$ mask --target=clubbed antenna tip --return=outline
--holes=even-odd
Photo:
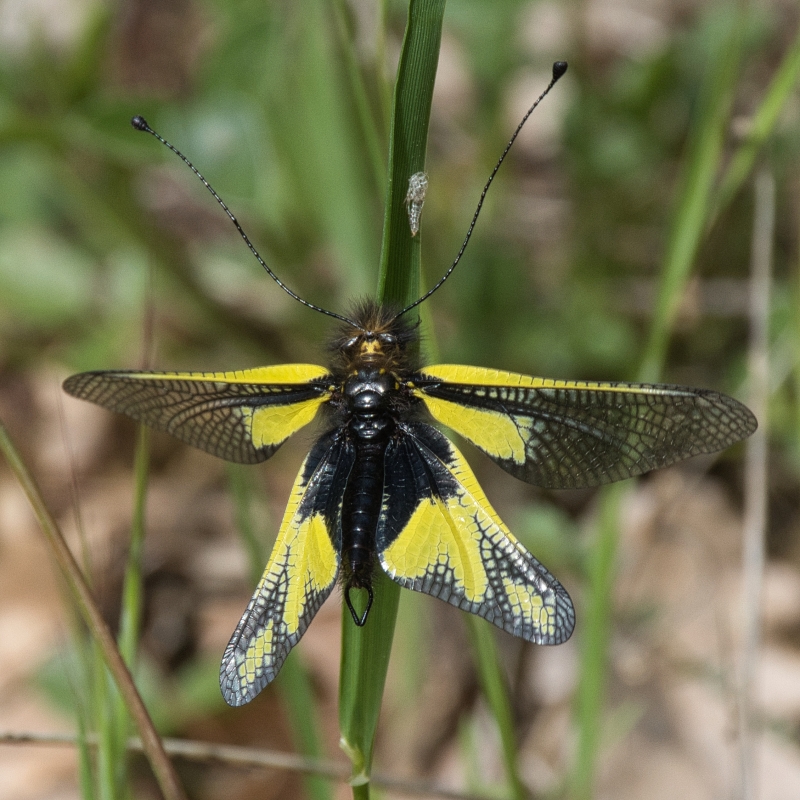
[[[558,61],[554,62],[552,72],[554,81],[560,79],[566,72],[568,68],[568,63],[564,61]]]
[[[142,116],[136,115],[131,120],[131,124],[134,129],[141,131],[149,132],[150,128],[146,120]]]

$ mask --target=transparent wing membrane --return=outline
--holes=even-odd
[[[725,395],[706,390],[667,385],[554,381],[490,369],[453,365],[438,365],[424,368],[415,391],[435,418],[469,440],[508,472],[529,483],[548,488],[580,488],[614,482],[672,464],[691,456],[721,450],[749,436],[756,429],[756,419],[744,405]]]
[[[295,364],[224,373],[170,373],[122,371],[86,372],[71,377],[64,382],[65,392],[164,431],[189,444],[223,459],[239,463],[258,463],[270,457],[286,439],[313,419],[321,405],[331,395],[326,382],[328,371],[316,365]]]

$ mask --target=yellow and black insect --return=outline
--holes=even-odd
[[[156,136],[188,164],[220,203],[266,271],[295,299],[342,322],[329,367],[293,364],[222,373],[107,371],[78,374],[64,382],[67,393],[136,419],[225,460],[252,464],[268,459],[294,433],[321,416],[324,431],[311,448],[298,474],[267,568],[225,652],[220,675],[223,698],[234,707],[251,701],[273,678],[338,580],[355,625],[365,625],[372,600],[372,577],[378,566],[401,586],[423,592],[482,617],[511,634],[539,644],[557,644],[569,639],[575,624],[574,608],[565,588],[512,535],[490,505],[461,453],[430,422],[436,420],[470,441],[504,469],[523,481],[551,489],[595,486],[635,476],[697,454],[718,451],[752,434],[757,424],[751,412],[736,400],[712,391],[666,385],[556,381],[480,367],[442,364],[425,367],[417,361],[417,329],[405,316],[443,283],[460,259],[481,207],[480,203],[456,261],[432,289],[406,308],[394,309],[370,302],[359,305],[348,318],[320,308],[298,297],[274,277],[219,196],[184,157],[137,116],[133,126]],[[365,589],[370,599],[361,616],[350,601],[352,590]],[[567,67],[556,64],[552,85]],[[507,150],[484,188],[481,202]],[[517,128],[511,144],[540,97]]]

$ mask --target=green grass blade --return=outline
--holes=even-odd
[[[501,666],[495,638],[489,623],[473,615],[467,615],[468,628],[474,652],[477,656],[478,670],[482,688],[498,727],[506,770],[512,796],[517,800],[524,800],[528,796],[519,776],[517,761],[517,747],[512,708],[507,685]]]
[[[92,640],[91,647],[93,658],[93,710],[98,737],[97,767],[98,793],[100,800],[113,800],[124,795],[126,780],[126,754],[124,748],[124,730],[122,741],[120,737],[120,718],[126,720],[124,712],[120,713],[117,708],[118,697],[108,676],[100,647]]]
[[[410,0],[407,26],[396,81],[390,132],[389,171],[385,212],[378,297],[383,303],[406,304],[420,296],[421,253],[420,249],[421,235],[410,237],[405,199],[410,176],[425,169],[425,155],[433,88],[438,60],[445,0]]]
[[[87,637],[84,623],[75,607],[68,605],[70,624],[70,634],[75,656],[74,685],[73,689],[76,699],[76,723],[78,731],[78,772],[81,797],[86,800],[113,796],[114,788],[113,775],[104,766],[114,761],[112,754],[113,739],[106,735],[112,715],[107,699],[106,687],[107,683],[105,665],[96,642]],[[72,496],[83,570],[88,586],[93,588],[93,571],[92,556],[82,519],[80,498],[70,444],[65,437],[65,443],[70,454],[73,477]],[[89,743],[90,737],[93,741],[93,748]]]
[[[601,496],[598,525],[588,563],[589,573],[583,620],[582,660],[576,708],[579,737],[575,772],[573,776],[573,796],[576,800],[592,797],[595,768],[602,730],[601,719],[605,697],[607,650],[611,632],[611,597],[618,541],[620,501],[626,489],[625,485],[618,484],[606,488]]]
[[[143,607],[143,585],[142,562],[145,534],[145,515],[149,469],[149,430],[142,424],[139,428],[134,460],[134,500],[130,543],[123,584],[118,645],[122,656],[131,673],[135,675],[138,645]],[[103,774],[103,781],[111,784],[110,792],[101,792],[101,797],[112,799],[123,796],[127,782],[127,761],[126,742],[130,732],[130,718],[123,699],[109,680],[105,667],[98,651],[96,661],[96,673],[98,682],[102,681],[104,685],[96,710],[98,727],[103,733],[100,738],[100,761],[107,764],[107,769]]]
[[[378,295],[380,302],[399,304],[411,302],[420,294],[420,237],[411,237],[404,203],[409,175],[424,170],[427,135],[433,88],[436,73],[445,4],[444,0],[411,0],[394,95],[390,136],[389,170]],[[339,702],[341,745],[353,764],[353,797],[367,797],[374,739],[389,660],[399,598],[399,587],[382,574],[377,574],[374,583],[374,601],[367,624],[362,628],[355,627],[347,609],[343,607],[343,628]],[[366,602],[364,597],[354,597],[356,601]]]
[[[319,721],[319,715],[314,701],[315,695],[311,680],[305,667],[296,653],[283,666],[276,683],[288,712],[295,745],[301,754],[317,759],[322,759],[325,754],[319,733],[322,728]],[[313,800],[330,800],[333,796],[333,788],[328,779],[315,775],[305,774],[303,780],[307,795]]]
[[[707,229],[714,183],[719,167],[739,69],[746,16],[744,11],[731,9],[725,33],[710,41],[711,51],[697,103],[698,115],[690,136],[687,155],[687,165],[678,190],[678,200],[665,255],[653,318],[638,379],[651,382],[657,380],[665,357],[670,333],[702,236]]]
[[[342,47],[348,79],[360,127],[367,150],[367,159],[369,163],[374,185],[380,193],[384,193],[386,188],[386,171],[382,138],[371,109],[363,74],[359,66],[354,45],[352,41],[348,24],[348,11],[345,0],[334,0],[333,7]]]
[[[292,76],[270,90],[276,114],[269,122],[270,139],[293,184],[293,193],[315,225],[347,275],[350,292],[357,295],[367,292],[378,255],[374,233],[377,201],[380,196],[375,189],[374,168],[365,148],[369,149],[370,125],[359,110],[358,90],[354,98],[352,85],[361,81],[348,67],[349,55],[341,53],[350,45],[337,34],[332,0],[315,0],[287,11],[288,18],[303,18],[299,29],[274,44],[275,56],[270,58],[270,69]],[[303,103],[297,102],[298,93],[302,93]]]
[[[672,325],[701,240],[711,215],[713,184],[718,171],[739,68],[746,12],[738,7],[727,20],[727,27],[710,44],[708,63],[698,101],[699,113],[690,135],[686,169],[679,187],[678,200],[660,276],[656,306],[637,381],[657,381],[662,371]],[[584,618],[580,678],[577,700],[578,749],[573,781],[573,797],[582,800],[592,797],[597,758],[600,745],[606,681],[608,644],[611,630],[611,598],[619,531],[619,505],[626,488],[613,485],[604,490],[600,500],[599,523],[588,557],[589,580]]]
[[[353,796],[354,800],[369,800],[370,795],[369,784],[367,783],[363,783],[361,784],[353,784],[352,788]]]
[[[800,79],[800,30],[775,74],[764,99],[752,119],[752,126],[745,140],[736,151],[728,166],[717,192],[715,203],[715,215],[721,213],[737,193],[753,168],[757,156],[766,141],[774,131],[779,115]]]
[[[86,725],[85,715],[81,709],[79,709],[77,715],[78,736],[77,740],[78,754],[78,774],[79,778],[78,783],[82,800],[95,800],[96,796],[94,785],[91,753],[88,741],[88,733]]]
[[[149,466],[149,429],[145,426],[140,424],[134,459],[134,500],[130,542],[123,585],[120,625],[120,631],[118,639],[120,651],[130,669],[134,671],[141,624],[143,605],[143,587],[142,562],[145,534],[145,515]]]
[[[354,786],[368,781],[371,767],[374,740],[389,661],[401,588],[380,572],[376,572],[373,582],[374,600],[367,624],[360,628],[355,625],[346,606],[342,612],[342,645],[339,698],[340,745],[351,761],[353,772],[351,780]],[[366,598],[359,594],[353,593],[354,608],[362,614]]]
[[[105,668],[94,642],[87,636],[84,622],[76,608],[70,605],[68,595],[65,604],[70,617],[70,634],[75,660],[74,674],[70,674],[70,679],[76,700],[76,722],[78,733],[79,755],[79,782],[83,800],[102,798],[100,770],[102,738],[102,720],[97,709],[98,691],[97,686],[98,662],[100,669]]]

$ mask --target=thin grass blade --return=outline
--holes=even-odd
[[[399,305],[413,301],[420,294],[420,237],[410,237],[404,201],[409,177],[415,172],[424,171],[426,144],[433,88],[436,73],[445,4],[444,0],[411,0],[394,95],[390,135],[389,168],[378,295],[381,302]],[[400,588],[380,573],[373,582],[374,601],[367,624],[362,628],[355,626],[347,610],[343,608],[342,647],[339,702],[341,745],[353,764],[353,797],[369,797],[369,780],[375,736],[396,618]],[[355,597],[356,601],[365,602],[365,598]]]
[[[666,355],[670,333],[702,236],[708,229],[714,180],[718,172],[740,64],[743,35],[747,17],[745,9],[740,5],[730,11],[727,26],[710,47],[705,77],[698,99],[699,114],[690,135],[686,170],[680,184],[675,213],[659,280],[657,301],[637,381],[658,382]],[[578,727],[578,749],[573,781],[573,796],[578,800],[592,797],[603,723],[608,647],[611,631],[611,597],[619,533],[619,510],[626,486],[610,486],[601,493],[598,526],[588,557],[589,582],[584,617],[580,680],[576,708]]]
[[[142,562],[145,534],[145,515],[149,467],[149,428],[140,424],[134,459],[134,499],[131,537],[124,578],[119,640],[120,651],[130,669],[134,671],[140,630],[143,605],[143,587]]]
[[[670,334],[701,239],[707,228],[715,179],[718,172],[740,64],[743,37],[747,16],[743,9],[731,9],[727,30],[710,44],[709,59],[697,103],[698,115],[689,139],[685,171],[679,185],[677,203],[659,281],[657,300],[642,363],[637,380],[644,382],[654,382],[658,380],[665,357]]]
[[[752,118],[751,128],[745,140],[734,154],[726,170],[716,195],[714,206],[714,217],[722,212],[737,193],[751,171],[757,156],[766,142],[773,133],[781,112],[800,79],[800,30],[775,74],[762,102]]]
[[[185,800],[185,795],[170,761],[163,748],[162,743],[108,627],[58,526],[46,505],[34,480],[8,435],[4,426],[0,421],[0,449],[26,495],[48,543],[50,549],[62,573],[75,605],[102,651],[103,659],[123,697],[138,732],[142,739],[144,751],[166,800]]]
[[[472,648],[477,657],[477,665],[482,688],[499,730],[503,755],[511,797],[517,800],[525,800],[528,795],[519,775],[517,760],[517,742],[514,728],[512,706],[506,681],[504,677],[493,632],[487,622],[472,615],[467,615],[468,627]]]

